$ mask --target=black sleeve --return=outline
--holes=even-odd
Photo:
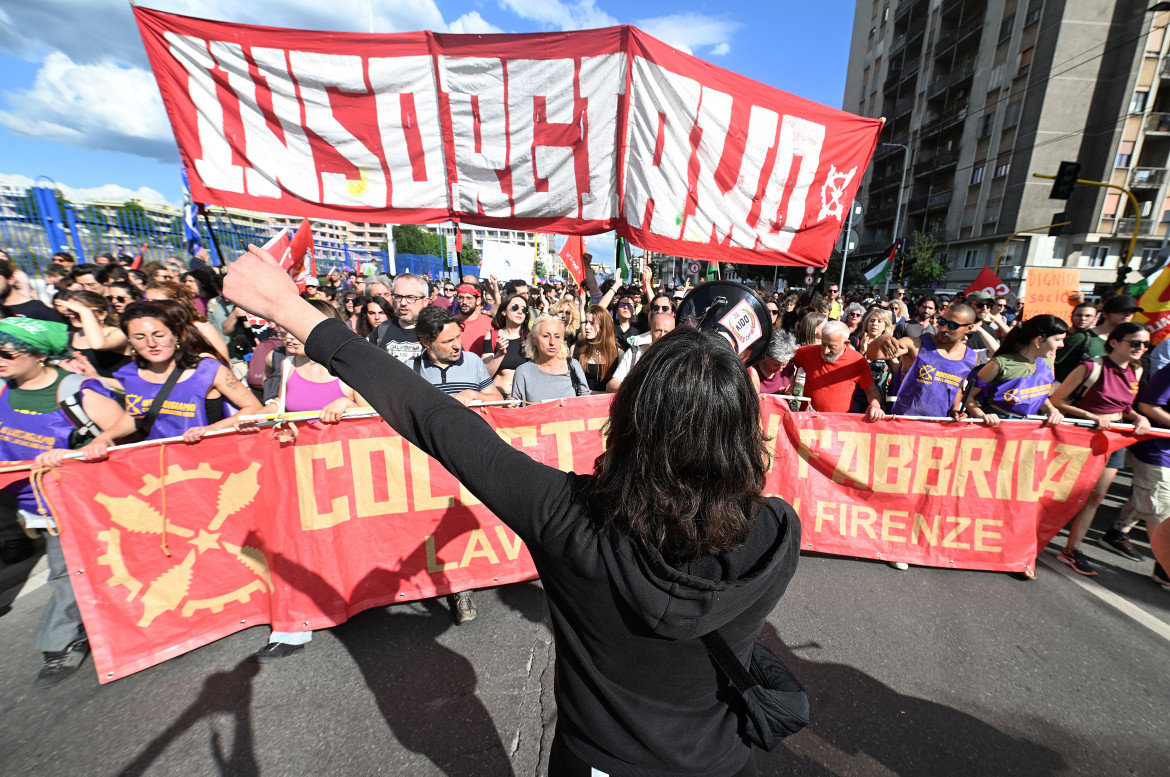
[[[511,446],[474,412],[439,390],[394,357],[350,331],[342,320],[327,319],[314,328],[305,344],[307,356],[327,368],[369,402],[396,432],[439,462],[518,535],[528,543],[559,533],[570,514],[580,478],[539,463]]]

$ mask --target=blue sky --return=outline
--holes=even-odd
[[[178,156],[127,0],[0,0],[0,182],[21,184],[44,175],[63,185],[69,195],[180,200]],[[841,106],[854,4],[845,0],[732,3],[694,2],[653,3],[640,0],[412,0],[374,1],[372,7],[375,32],[429,29],[457,32],[529,32],[634,24],[665,41],[716,64],[784,90],[835,107]],[[289,27],[367,31],[370,6],[363,0],[141,0],[140,5],[212,19]]]

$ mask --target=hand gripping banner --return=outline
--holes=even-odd
[[[105,463],[69,462],[44,477],[44,492],[62,528],[61,539],[101,681],[114,680],[253,625],[268,623],[283,631],[323,629],[340,623],[367,608],[534,578],[535,568],[524,544],[438,464],[390,430],[379,418],[300,424],[295,441],[282,441],[271,431],[208,438],[196,445],[145,446],[116,450]],[[1109,451],[1133,441],[1128,435],[1069,427],[1042,430],[1031,424],[1004,424],[997,428],[895,419],[869,425],[859,415],[790,413],[782,402],[765,396],[762,419],[776,452],[765,490],[792,502],[802,519],[804,550],[930,566],[1011,571],[1032,569],[1037,553],[1076,512],[1094,485]],[[487,408],[477,411],[501,436],[536,459],[566,471],[591,472],[610,398],[593,397],[516,409]]]
[[[881,123],[804,100],[679,52],[630,26],[576,32],[504,35],[372,34],[303,31],[211,22],[135,7],[135,16],[197,201],[259,211],[366,222],[431,223],[452,220],[475,225],[585,235],[612,230],[640,246],[669,254],[743,263],[825,266],[875,148]]]

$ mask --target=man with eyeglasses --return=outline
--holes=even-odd
[[[482,294],[477,285],[464,283],[456,288],[454,313],[463,326],[461,341],[464,350],[482,357],[484,350],[484,340],[491,332],[491,318],[482,312]]]
[[[380,347],[403,362],[408,363],[424,351],[415,329],[419,314],[427,306],[429,289],[427,279],[414,274],[406,273],[397,276],[393,282],[390,300],[396,315],[396,320],[388,320],[379,325],[371,339]]]
[[[965,342],[977,325],[976,313],[973,307],[965,303],[955,303],[945,310],[939,321],[936,334],[925,333],[920,336],[896,338],[889,335],[880,335],[870,345],[866,354],[869,359],[899,360],[903,378],[891,412],[895,415],[957,418],[960,414],[960,387],[979,363],[986,360],[986,350],[978,350]]]
[[[830,303],[830,309],[828,313],[828,318],[834,320],[839,319],[842,311],[842,305],[839,297],[840,291],[838,284],[832,284],[828,289],[828,299]]]

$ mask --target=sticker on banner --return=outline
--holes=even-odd
[[[718,323],[727,329],[735,339],[740,354],[762,337],[762,327],[749,301],[745,299],[736,304]]]

